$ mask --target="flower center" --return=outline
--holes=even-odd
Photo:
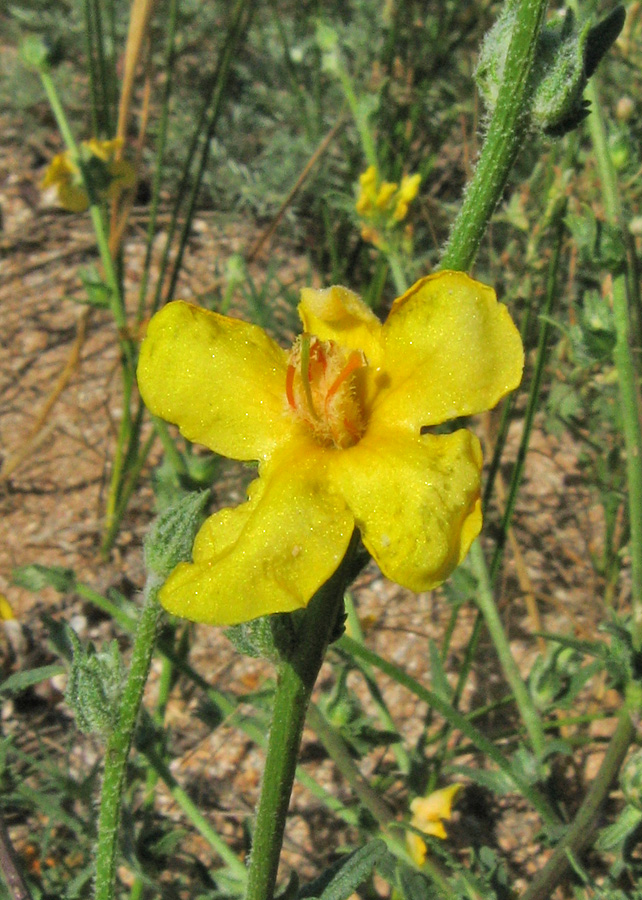
[[[367,365],[364,354],[357,350],[349,351],[333,341],[322,341],[313,335],[303,334],[295,342],[290,352],[286,378],[286,395],[289,406],[297,416],[312,432],[316,440],[323,445],[344,449],[357,443],[364,433],[365,425],[363,410],[358,398],[355,374]]]

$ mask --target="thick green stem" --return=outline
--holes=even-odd
[[[362,564],[355,565],[358,542],[355,534],[342,564],[334,576],[320,588],[306,609],[292,618],[296,631],[294,646],[284,655],[278,667],[276,695],[261,792],[257,810],[248,877],[246,900],[272,900],[274,893],[286,819],[294,778],[301,737],[310,697],[329,642],[336,629],[343,606],[344,591]]]
[[[498,94],[497,101],[479,160],[440,263],[440,268],[447,269],[468,270],[473,263],[488,223],[501,196],[523,141],[528,122],[532,86],[531,74],[539,37],[547,6],[547,0],[521,0],[517,5],[514,29],[505,65],[503,81]]]
[[[625,274],[619,274],[613,280],[612,299],[616,341],[613,353],[620,393],[622,426],[626,450],[632,586],[632,601],[633,617],[632,636],[634,648],[638,651],[642,650],[642,431],[637,391],[638,380],[630,341],[629,288]],[[591,82],[587,89],[587,96],[591,103],[592,112],[588,121],[602,185],[602,195],[607,218],[612,224],[621,226],[621,206],[616,174],[608,147],[606,131],[595,84]]]
[[[154,576],[149,576],[145,591],[145,602],[141,613],[132,654],[130,667],[121,702],[119,720],[107,743],[104,774],[98,825],[98,837],[96,855],[95,900],[113,900],[122,796],[125,780],[126,768],[137,718],[151,662],[161,611],[157,598],[160,581]]]

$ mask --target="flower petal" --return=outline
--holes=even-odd
[[[411,824],[429,834],[436,834],[429,827],[436,822],[441,825],[440,820],[450,820],[452,815],[452,805],[462,787],[462,783],[455,783],[435,791],[424,797],[417,797],[411,803],[410,807],[412,814]]]
[[[381,357],[380,338],[382,325],[378,318],[355,293],[342,286],[335,286],[322,290],[303,288],[301,292],[301,299],[298,308],[305,332],[316,335],[320,339],[325,341],[332,340],[349,349],[362,350],[371,365],[377,365]]]
[[[323,451],[294,440],[289,448],[272,460],[250,488],[248,501],[235,509],[225,509],[209,518],[202,527],[195,541],[192,564],[182,563],[174,570],[160,592],[160,599],[164,607],[174,614],[195,621],[219,625],[237,624],[264,615],[291,611],[306,606],[316,591],[336,570],[346,552],[354,527],[354,520],[341,497],[328,493]]]
[[[505,305],[498,304],[493,290],[462,273],[445,271],[424,278],[394,302],[382,332],[384,355],[382,370],[383,385],[371,414],[389,425],[393,423],[416,430],[423,425],[432,425],[491,408],[521,381],[524,358],[521,339]]]
[[[258,327],[237,319],[229,318],[177,300],[169,304],[153,317],[141,347],[138,369],[138,383],[143,400],[152,413],[179,426],[182,434],[191,441],[203,444],[221,455],[243,460],[266,459],[278,444],[287,439],[293,427],[292,419],[287,415],[285,393],[286,353]]]
[[[402,432],[370,429],[358,444],[335,455],[332,462],[331,477],[336,490],[342,493],[354,515],[365,545],[386,575],[394,581],[417,592],[431,589],[443,582],[463,559],[481,527],[480,478],[482,459],[478,440],[471,432],[463,429],[448,435],[409,435]]]

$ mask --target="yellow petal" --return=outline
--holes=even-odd
[[[5,595],[0,593],[0,621],[9,621],[15,619],[15,616],[11,605]]]
[[[118,151],[122,148],[123,144],[122,138],[117,138],[109,140],[100,140],[92,137],[90,140],[83,142],[83,146],[87,148],[90,153],[100,159],[104,162],[108,162],[113,159]]]
[[[446,833],[441,823],[442,819],[448,821],[452,815],[452,804],[463,786],[459,783],[455,783],[444,788],[434,791],[426,797],[419,797],[414,799],[411,804],[412,819],[410,824],[428,834],[433,834],[438,837],[445,837]],[[433,829],[437,823],[442,833],[436,833]]]
[[[264,615],[291,611],[305,606],[319,587],[334,573],[346,552],[355,522],[341,497],[328,493],[324,459],[330,452],[305,441],[295,441],[271,460],[251,487],[249,501],[235,509],[222,510],[206,521],[196,538],[192,564],[182,563],[174,570],[160,592],[160,599],[164,607],[174,614],[196,621],[219,625],[237,624]]]
[[[62,207],[68,211],[78,213],[83,212],[89,208],[89,198],[85,189],[81,185],[77,185],[70,182],[61,182],[58,186],[58,199]]]
[[[415,832],[406,831],[406,838],[409,854],[413,860],[418,866],[422,866],[425,861],[427,854],[427,847],[425,843]]]
[[[218,453],[233,458],[245,460],[267,458],[288,435],[294,426],[287,413],[285,393],[286,355],[260,328],[239,320],[222,316],[177,300],[169,304],[153,317],[141,347],[138,374],[139,387],[144,401],[152,413],[179,426],[182,434],[191,441],[203,444]]]
[[[115,192],[132,187],[136,181],[136,171],[130,162],[121,159],[113,161],[109,164],[109,173],[112,179],[109,189],[110,194],[115,191]]]
[[[376,400],[372,415],[383,422],[417,430],[422,425],[432,425],[491,408],[507,393],[515,388],[521,380],[524,359],[521,338],[505,306],[497,303],[494,290],[458,272],[439,272],[421,280],[395,302],[382,331],[384,354],[382,369],[389,382]]]
[[[323,290],[308,288],[302,288],[300,304],[298,308],[305,332],[312,334],[325,341],[332,340],[349,349],[362,350],[371,365],[377,365],[381,358],[380,338],[382,326],[378,318],[355,293],[342,286],[334,286]]]
[[[394,581],[414,591],[429,590],[443,582],[464,557],[481,528],[480,479],[482,460],[478,439],[465,429],[448,435],[416,435],[370,428],[358,444],[335,455],[332,460],[331,478],[338,492],[342,493],[354,515],[365,545],[386,575]]]

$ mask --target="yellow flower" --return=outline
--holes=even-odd
[[[462,786],[461,784],[457,783],[433,792],[426,797],[415,798],[412,802],[410,807],[412,814],[411,825],[426,834],[446,840],[447,834],[442,820],[449,821],[452,815],[452,805]],[[427,853],[426,843],[415,833],[408,831],[406,837],[409,852],[414,861],[420,866],[424,863]]]
[[[64,152],[55,156],[52,160],[41,183],[42,190],[52,187],[56,188],[59,203],[65,209],[72,212],[82,212],[88,208],[88,196],[83,184],[79,169],[72,161],[68,152]]]
[[[523,364],[522,342],[505,306],[498,304],[493,290],[458,272],[441,272],[422,279],[395,301],[383,325],[359,297],[344,287],[302,291],[299,311],[305,331],[288,352],[282,349],[259,327],[178,301],[169,304],[153,317],[141,349],[138,377],[142,397],[153,414],[177,424],[185,437],[229,458],[259,461],[259,477],[250,484],[247,503],[219,511],[205,522],[195,540],[192,563],[182,563],[172,572],[159,597],[168,611],[195,621],[226,625],[303,607],[340,564],[356,526],[366,547],[387,577],[415,591],[429,590],[443,581],[462,560],[481,527],[480,494],[481,450],[476,436],[463,428],[448,434],[432,434],[430,427],[492,407],[520,382]]]
[[[400,186],[395,182],[379,182],[379,174],[376,166],[371,166],[359,177],[359,189],[355,206],[357,213],[363,221],[361,232],[362,238],[381,248],[385,242],[382,235],[394,227],[406,217],[410,204],[417,195],[421,179],[419,174],[403,177]]]
[[[15,615],[11,606],[8,600],[4,594],[0,593],[0,621],[9,621],[15,619]]]
[[[92,180],[92,184],[98,197],[113,199],[123,190],[132,187],[135,182],[135,171],[130,162],[115,158],[122,145],[122,140],[118,139],[100,141],[94,138],[81,144],[80,154]],[[68,150],[55,156],[49,166],[41,183],[42,190],[52,187],[56,189],[59,203],[65,209],[72,212],[83,212],[89,207],[89,199],[80,168],[72,158]]]
[[[420,186],[421,177],[418,173],[411,176],[404,176],[397,194],[397,201],[393,215],[394,221],[402,221],[407,214],[409,205],[416,197]]]

